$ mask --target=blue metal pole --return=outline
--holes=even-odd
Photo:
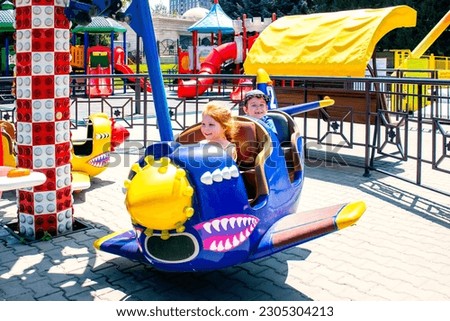
[[[157,123],[160,135],[160,139],[163,141],[173,141],[174,137],[170,117],[164,85],[156,43],[156,38],[152,21],[151,13],[148,1],[145,0],[141,1],[132,1],[125,14],[131,18],[129,24],[138,35],[143,38],[144,51],[146,56],[147,62],[154,100],[155,108],[157,119]]]

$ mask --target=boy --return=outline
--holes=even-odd
[[[271,99],[260,90],[256,89],[257,90],[252,90],[246,93],[244,100],[244,104],[243,109],[248,116],[262,120],[272,131],[273,133],[277,135],[277,131],[274,123],[272,119],[267,116],[268,106],[267,104]]]

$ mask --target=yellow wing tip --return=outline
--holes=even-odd
[[[340,230],[345,228],[356,223],[360,218],[366,210],[366,206],[365,202],[361,201],[356,201],[348,204],[343,208],[341,210],[336,217],[335,221],[338,228]]]
[[[331,106],[335,104],[335,100],[328,97],[325,97],[325,99],[319,101],[319,104],[321,108]]]
[[[106,241],[118,235],[123,233],[129,230],[121,230],[123,231],[118,231],[104,236],[94,241],[93,245],[96,249],[100,249],[101,245]]]
[[[257,81],[256,79],[257,84],[263,83],[266,84],[271,82],[270,76],[269,75],[265,69],[261,68],[260,67],[257,71]]]

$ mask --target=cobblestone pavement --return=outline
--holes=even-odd
[[[0,300],[17,301],[60,301],[77,300],[81,301],[156,300],[337,300],[341,301],[358,300],[450,300],[450,198],[443,195],[376,172],[365,178],[361,168],[311,162],[306,168],[306,177],[299,210],[307,210],[354,200],[365,200],[368,210],[354,226],[256,261],[217,271],[202,273],[164,273],[144,264],[133,262],[127,259],[95,250],[92,244],[98,238],[111,232],[131,228],[130,220],[125,208],[122,187],[130,166],[139,156],[135,153],[115,154],[115,164],[94,179],[90,189],[74,195],[74,217],[87,227],[50,240],[23,244],[4,227],[0,227]],[[5,192],[0,202],[0,222],[4,225],[15,220],[17,208],[15,192]]]

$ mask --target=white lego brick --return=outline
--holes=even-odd
[[[63,234],[72,231],[73,226],[72,209],[68,209],[57,213],[57,229],[59,234]]]
[[[70,122],[67,120],[63,121],[59,121],[55,123],[55,143],[62,143],[70,141]]]
[[[41,6],[36,5],[32,6],[32,26],[36,28],[54,28],[54,7],[52,6]]]
[[[33,146],[33,165],[35,169],[39,169],[52,168],[55,166],[55,146],[53,145],[41,145],[39,146]]]
[[[29,76],[20,76],[16,77],[16,98],[23,99],[30,99],[31,97],[31,77]]]
[[[17,122],[16,140],[18,144],[31,146],[32,144],[32,127],[31,123],[23,122]]]
[[[65,98],[70,96],[70,80],[68,75],[55,75],[55,95],[54,93],[55,98]]]
[[[54,100],[52,99],[37,99],[39,100],[34,100],[32,106],[32,114],[33,122],[51,122],[55,120],[54,117]]]
[[[70,50],[70,34],[69,30],[61,29],[55,29],[55,51],[60,52],[69,52]]]
[[[71,175],[70,168],[71,166],[72,165],[68,164],[60,167],[57,167],[56,172],[56,188],[59,189],[70,186],[71,182]]]
[[[55,213],[56,211],[56,191],[48,191],[44,192],[35,192],[34,195],[34,210],[36,215],[44,214],[48,214]]]
[[[30,6],[31,4],[31,0],[16,0],[15,2],[15,6],[16,8],[21,7]]]
[[[20,226],[19,230],[20,234],[26,237],[33,238],[34,238],[35,235],[34,230],[35,226],[34,221],[34,216],[29,214],[19,212],[19,222],[20,222],[19,226]]]
[[[54,53],[50,52],[34,52],[32,56],[32,75],[53,75],[54,73]]]

